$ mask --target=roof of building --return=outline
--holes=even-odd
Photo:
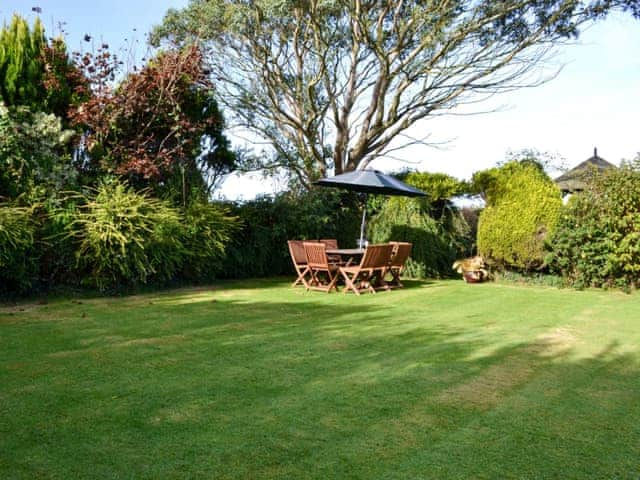
[[[600,173],[609,169],[618,168],[598,155],[597,148],[594,148],[594,155],[567,172],[555,179],[555,183],[557,184],[561,191],[569,193],[584,190],[586,185],[585,181],[587,176],[596,172]]]

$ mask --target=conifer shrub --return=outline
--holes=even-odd
[[[478,252],[499,266],[525,271],[529,271],[540,268],[544,265],[544,243],[553,233],[559,219],[562,202],[559,189],[538,164],[532,161],[511,161],[502,166],[476,173],[473,178],[474,186],[485,195],[486,206],[479,216],[478,231]]]
[[[32,30],[26,20],[18,15],[14,15],[10,24],[0,30],[0,98],[8,105],[24,105],[35,107],[40,105],[44,94],[42,87],[42,80],[44,73],[44,60],[43,55],[46,42],[43,25],[38,18],[35,22]]]

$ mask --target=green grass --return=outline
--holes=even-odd
[[[221,284],[213,287],[107,299],[53,300],[43,305],[8,306],[0,309],[0,479],[71,478],[370,479],[498,479],[640,478],[640,296],[612,292],[563,290],[493,284],[467,285],[460,281],[411,283],[404,290],[360,296],[289,289],[288,279]]]

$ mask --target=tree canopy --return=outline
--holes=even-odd
[[[130,73],[114,87],[112,82],[120,63],[104,46],[95,55],[86,54],[82,63],[92,88],[92,96],[71,111],[72,122],[84,131],[84,142],[82,146],[83,171],[90,176],[98,176],[104,173],[122,175],[135,187],[151,187],[163,197],[171,196],[184,200],[194,191],[208,194],[221,176],[234,169],[235,157],[223,132],[223,117],[213,96],[213,85],[203,68],[199,48],[192,46],[179,50],[161,52],[149,61],[141,70]]]
[[[619,5],[633,8],[633,1],[520,0],[508,1],[482,0],[430,0],[421,2],[390,0],[192,0],[183,10],[170,9],[152,36],[153,42],[188,43],[196,39],[204,43],[222,104],[231,116],[230,127],[259,136],[273,147],[274,155],[261,155],[255,167],[284,167],[305,184],[333,169],[336,174],[367,165],[376,158],[425,139],[408,137],[406,130],[417,122],[449,111],[455,107],[500,92],[545,81],[538,68],[559,41],[577,36],[581,24]]]

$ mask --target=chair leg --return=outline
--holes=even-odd
[[[376,291],[377,290],[383,290],[390,291],[391,287],[388,282],[386,282],[385,278],[387,271],[386,269],[380,269],[374,277],[374,282]]]
[[[356,295],[360,295],[360,293],[353,282],[355,279],[357,275],[353,275],[353,279],[349,277],[347,273],[341,270],[340,270],[345,282],[345,287],[343,291],[344,294],[348,293],[349,290],[352,290]]]
[[[332,288],[336,290],[336,292],[338,291],[337,286],[337,282],[339,277],[338,272],[333,273],[329,272],[328,273],[330,280],[330,282],[327,289],[327,293],[329,293],[330,292]]]
[[[400,276],[401,270],[399,269],[391,269],[390,272],[392,276],[391,284],[390,288],[403,288],[404,286],[400,280]]]
[[[309,272],[309,267],[305,267],[305,269],[303,270],[298,270],[299,275],[292,285],[292,287],[294,287],[299,284],[301,284],[305,287],[307,287],[306,278],[305,279],[306,276]]]
[[[309,268],[309,272],[311,277],[309,282],[305,285],[307,291],[315,287],[320,284],[317,274],[313,269]]]

